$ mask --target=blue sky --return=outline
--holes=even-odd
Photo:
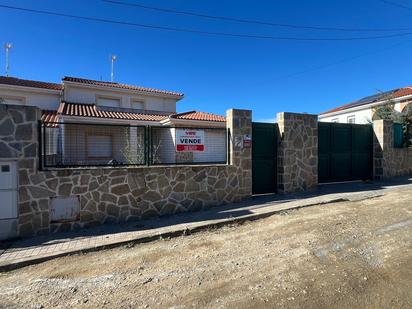
[[[183,92],[186,96],[178,105],[178,110],[183,111],[195,109],[224,115],[227,108],[253,109],[254,121],[271,120],[281,111],[317,113],[333,107],[382,90],[412,85],[411,74],[412,35],[388,39],[357,41],[284,41],[221,37],[143,29],[75,20],[67,18],[32,14],[0,8],[1,25],[0,30],[0,41],[14,43],[11,55],[11,75],[15,77],[58,82],[64,75],[106,80],[110,80],[110,55],[115,54],[119,57],[116,66],[116,81],[144,86]],[[356,28],[412,28],[412,11],[391,5],[379,0],[324,0],[302,1],[295,0],[255,1],[123,0],[131,2],[208,14],[260,20],[269,22],[331,27]],[[203,19],[191,16],[176,15],[105,3],[99,0],[77,1],[46,0],[42,1],[0,1],[0,5],[10,5],[87,16],[165,26],[211,31],[277,36],[334,38],[374,36],[396,32],[346,32],[303,30]],[[4,51],[0,50],[0,69],[4,70]],[[393,0],[398,3],[411,6],[412,2],[405,0]]]

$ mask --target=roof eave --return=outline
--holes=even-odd
[[[30,92],[43,93],[54,94],[59,95],[61,94],[61,90],[50,89],[46,88],[34,87],[30,87],[18,85],[4,84],[0,84],[0,89],[9,90],[14,90]]]
[[[83,123],[94,124],[92,123],[99,124],[111,124],[120,124],[141,125],[160,125],[160,121],[137,120],[107,118],[91,117],[79,116],[61,115],[61,119],[65,122],[70,122]]]
[[[189,126],[210,127],[226,128],[226,122],[213,121],[207,120],[198,120],[180,119],[172,118],[170,117],[159,122],[165,126],[169,125],[174,126],[174,125]]]
[[[155,96],[165,98],[169,98],[177,100],[177,101],[183,99],[184,95],[162,93],[140,90],[128,89],[124,88],[105,86],[97,85],[93,85],[79,82],[69,81],[63,79],[62,81],[64,86],[66,84],[70,86],[70,85],[82,88],[94,89],[98,89],[102,90],[120,92],[133,93],[145,96]]]

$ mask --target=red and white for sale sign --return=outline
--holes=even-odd
[[[181,152],[185,152],[204,151],[205,147],[204,146],[204,131],[202,130],[179,129],[176,129],[176,151]]]

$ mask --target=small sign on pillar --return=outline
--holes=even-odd
[[[252,146],[252,139],[250,135],[244,135],[243,138],[243,148],[251,148]]]

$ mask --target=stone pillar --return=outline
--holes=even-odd
[[[384,151],[393,143],[392,139],[393,133],[391,134],[392,122],[385,120],[377,120],[373,122],[374,139],[373,137],[373,176],[375,180],[381,180],[385,177],[384,172]]]
[[[394,148],[394,135],[393,122],[388,120],[377,120],[373,122],[374,137],[373,152],[373,172],[375,180],[379,180],[386,179],[391,177],[407,175],[412,175],[412,147]]]
[[[17,163],[18,183],[18,218],[3,221],[3,228],[7,224],[12,227],[10,235],[0,236],[6,238],[24,234],[25,232],[30,233],[33,231],[33,220],[37,219],[37,221],[41,226],[43,213],[48,213],[48,209],[39,209],[39,205],[32,201],[27,188],[30,183],[29,175],[33,174],[37,171],[38,159],[38,121],[40,118],[40,110],[35,107],[14,105],[0,104],[0,161],[13,161]],[[48,227],[48,216],[43,223]]]
[[[303,191],[318,185],[318,132],[317,115],[290,113],[277,113],[277,120],[280,136],[280,143],[278,147],[278,193],[291,193],[299,191]]]
[[[239,195],[241,199],[247,198],[252,195],[252,151],[251,147],[244,147],[243,142],[245,135],[252,136],[252,112],[249,110],[243,110],[231,109],[227,111],[226,125],[230,135],[228,147],[229,153],[229,164],[233,166],[238,177]]]

